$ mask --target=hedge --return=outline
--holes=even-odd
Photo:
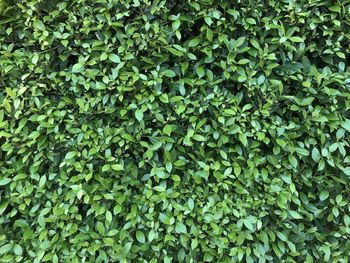
[[[0,262],[298,262],[348,262],[350,247],[350,157],[349,153],[350,131],[350,1],[312,0],[295,1],[287,0],[187,0],[72,0],[9,0],[1,2],[0,41]]]

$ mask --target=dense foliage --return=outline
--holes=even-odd
[[[350,158],[349,151],[350,129],[350,87],[349,50],[350,32],[350,1],[312,0],[239,0],[235,1],[203,0],[194,1],[158,0],[77,0],[71,1],[26,0],[9,3],[1,0],[0,42],[0,262],[313,262],[348,262],[350,247]]]

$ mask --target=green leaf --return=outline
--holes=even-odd
[[[212,21],[211,17],[207,16],[205,16],[204,19],[206,23],[210,26],[211,26],[212,22]]]
[[[315,147],[314,147],[312,151],[312,158],[315,162],[319,162],[320,158],[321,158],[319,150]]]
[[[145,243],[145,236],[143,232],[139,230],[137,230],[136,233],[136,239],[141,243]]]
[[[115,63],[120,63],[121,61],[119,56],[115,54],[110,54],[109,57],[110,60]]]
[[[168,69],[163,72],[166,77],[170,77],[171,78],[176,76],[175,72],[171,70]]]
[[[125,133],[127,134],[123,134],[122,137],[123,138],[129,141],[133,141],[131,142],[135,141],[132,135]]]
[[[343,169],[343,172],[348,176],[350,176],[350,167],[347,167]]]
[[[341,9],[339,5],[334,5],[327,7],[330,8],[328,9],[334,12],[338,12],[337,13],[339,12],[340,14],[341,10]]]
[[[47,180],[46,176],[45,175],[41,177],[39,181],[39,188],[42,188],[45,184]]]
[[[289,154],[288,157],[288,159],[291,165],[295,168],[297,168],[298,164],[298,162],[296,158],[291,154]]]
[[[204,142],[202,141],[206,141],[205,137],[201,135],[195,134],[195,136],[194,134],[192,138],[197,141]]]
[[[13,245],[11,244],[6,244],[0,247],[0,255],[2,255],[8,252],[12,249]]]
[[[72,72],[75,73],[79,73],[83,71],[85,70],[83,69],[85,69],[83,64],[77,63],[78,64],[74,64],[72,68]]]
[[[295,98],[296,103],[301,106],[306,106],[311,105],[314,100],[314,97],[308,97],[306,98],[301,98],[303,99],[297,98]]]
[[[39,59],[39,55],[38,54],[34,54],[32,58],[32,62],[35,66],[36,65]]]
[[[190,47],[194,47],[198,45],[199,45],[200,41],[200,39],[199,38],[195,38],[195,39],[190,40],[188,46]]]
[[[280,44],[282,44],[286,42],[288,40],[287,37],[283,36],[282,36],[279,41]]]
[[[322,191],[320,194],[320,200],[322,201],[326,200],[329,196],[329,192],[327,191]]]
[[[303,41],[304,40],[300,37],[295,37],[297,36],[293,37],[290,37],[290,40],[293,42],[298,43],[302,43]]]
[[[278,238],[282,241],[286,242],[288,240],[285,234],[281,232],[277,232],[276,235],[277,233]]]
[[[247,138],[245,134],[239,134],[239,139],[241,143],[245,146],[247,146],[248,142]]]
[[[106,220],[107,222],[111,222],[113,218],[112,213],[110,211],[106,211]]]
[[[201,78],[205,75],[205,71],[204,71],[203,67],[197,67],[196,72],[199,78]]]
[[[135,116],[138,121],[141,122],[141,119],[142,121],[144,114],[143,116],[143,111],[139,109],[135,111]]]
[[[251,37],[250,42],[254,48],[256,48],[258,51],[260,48],[260,47],[259,43],[256,39],[252,38]]]
[[[22,255],[23,251],[22,247],[17,244],[14,246],[14,253],[17,255]]]
[[[123,171],[124,169],[123,165],[119,164],[115,164],[111,165],[111,168],[116,171]]]
[[[340,52],[336,52],[336,54],[339,58],[344,59],[346,59],[346,57],[344,53]]]
[[[286,145],[286,142],[283,140],[279,138],[276,139],[277,144],[281,146],[283,149]]]
[[[191,243],[191,248],[192,250],[198,247],[198,238],[197,240],[196,238],[192,240]]]
[[[192,60],[197,60],[197,58],[194,54],[190,53],[187,53],[187,56]]]
[[[247,23],[248,23],[252,25],[255,25],[256,23],[255,19],[252,18],[248,18],[246,19]]]
[[[209,28],[207,28],[206,31],[206,35],[207,39],[211,42],[213,41],[213,31]]]
[[[240,166],[236,166],[235,168],[234,166],[234,173],[237,177],[238,176],[241,174],[241,167]]]
[[[8,178],[1,178],[0,181],[0,186],[6,185],[12,181],[12,179]]]
[[[238,82],[245,82],[247,79],[246,75],[240,75],[238,78]]]
[[[45,31],[45,25],[41,22],[43,21],[37,20],[35,20],[33,24],[34,28],[39,30],[41,31]]]
[[[179,234],[183,233],[187,233],[187,229],[185,225],[183,223],[179,222],[177,222],[175,228],[176,233],[180,233]]]
[[[165,125],[163,129],[163,133],[169,136],[171,135],[172,131],[172,126],[168,124],[166,125]]]
[[[108,57],[107,53],[105,52],[103,52],[100,57],[100,61],[103,61],[107,59]]]
[[[66,152],[65,159],[68,160],[74,158],[77,154],[77,152],[75,151],[71,151],[67,153]]]
[[[343,128],[350,132],[350,119],[344,119],[346,120],[342,122],[341,125]]]
[[[303,217],[297,212],[292,210],[290,211],[289,212],[289,213],[292,217],[294,219],[302,219]]]
[[[188,206],[190,210],[193,210],[194,208],[194,202],[192,198],[189,198],[188,201]]]
[[[107,164],[102,167],[102,172],[108,171],[110,169],[110,165]]]
[[[254,227],[250,221],[245,219],[244,221],[243,219],[243,224],[244,224],[246,228],[252,231],[254,231]]]
[[[177,20],[172,23],[172,27],[173,31],[174,31],[178,30],[181,24],[181,21],[179,20]]]
[[[331,152],[333,152],[337,150],[338,148],[338,143],[334,143],[330,145],[329,150]]]

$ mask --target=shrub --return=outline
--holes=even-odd
[[[105,0],[48,1],[26,0],[15,4],[0,19],[0,146],[0,262],[333,262],[348,262],[350,225],[349,208],[350,73],[349,64],[350,1],[307,0],[303,1],[248,0],[232,1],[206,0],[195,1]]]

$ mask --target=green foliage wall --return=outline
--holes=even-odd
[[[350,130],[350,72],[349,67],[350,1],[311,0],[293,1],[282,0],[240,1],[201,0],[195,1],[88,0],[56,1],[24,0],[6,7],[0,21],[0,262],[348,262],[350,247],[350,196],[349,192],[350,162],[349,150]]]

